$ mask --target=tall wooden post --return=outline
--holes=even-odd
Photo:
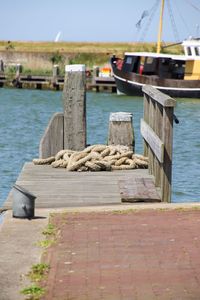
[[[78,151],[83,150],[86,146],[86,86],[85,65],[67,65],[65,68],[65,79],[63,91],[63,97],[64,119],[64,149],[69,149]]]

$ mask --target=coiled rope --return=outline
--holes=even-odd
[[[77,171],[81,172],[86,171],[104,171],[121,170],[125,170],[143,168],[148,168],[148,158],[142,155],[134,154],[128,147],[120,145],[115,146],[97,145],[93,145],[86,148],[82,151],[63,150],[59,151],[56,155],[48,158],[42,159],[33,159],[33,163],[36,165],[44,165],[48,164],[55,168],[65,168],[69,171]]]

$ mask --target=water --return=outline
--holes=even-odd
[[[62,111],[62,92],[30,90],[6,89],[0,89],[0,207],[5,200],[9,191],[16,180],[24,162],[29,161],[38,156],[39,141],[53,113]],[[178,100],[176,110],[176,114],[180,121],[179,125],[174,124],[173,190],[172,198],[174,202],[185,202],[200,201],[199,183],[200,173],[200,128],[199,124],[200,114],[200,100]],[[136,142],[136,153],[142,153],[142,140],[139,131],[140,118],[143,116],[143,102],[141,98],[136,98],[103,93],[87,93],[87,144],[107,143],[108,124],[110,112],[122,111],[133,112],[134,116],[134,126]]]

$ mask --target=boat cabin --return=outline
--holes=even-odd
[[[186,58],[186,62],[185,75],[184,79],[189,80],[199,80],[200,78],[200,39],[189,39],[184,41],[183,41],[182,45],[184,49],[184,51]]]
[[[122,67],[122,71],[127,72],[132,72],[137,73],[141,75],[154,76],[158,76],[159,78],[180,79],[184,79],[185,63],[185,59],[181,56],[177,56],[177,58],[172,57],[172,55],[163,54],[149,53],[125,53],[125,56]]]
[[[196,80],[200,79],[200,39],[194,39],[190,40],[187,40],[182,43],[184,49],[185,55],[176,55],[155,53],[141,52],[130,53],[128,52],[125,53],[125,57],[121,68],[123,72],[131,72],[142,75],[151,76],[157,76],[162,79],[177,79],[192,80]]]

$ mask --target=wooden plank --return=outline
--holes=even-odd
[[[176,100],[175,100],[167,95],[163,93],[149,85],[145,85],[142,87],[142,91],[147,94],[164,107],[174,107],[176,104]]]
[[[63,113],[57,113],[52,116],[52,117],[40,142],[39,151],[39,157],[42,158],[46,158],[52,156],[54,156],[58,151],[62,150],[64,146],[63,141],[63,119],[64,121]]]
[[[159,138],[154,132],[148,124],[142,119],[141,120],[141,133],[143,137],[149,145],[158,159],[161,163],[163,162],[164,154],[164,145],[162,141]]]
[[[173,136],[173,109],[167,108],[165,108],[163,112],[163,141],[165,146],[164,151],[164,162],[161,170],[162,174],[161,178],[162,178],[161,186],[162,190],[162,197],[164,202],[171,202],[171,191],[172,171],[172,156]]]
[[[119,183],[119,188],[122,202],[138,202],[142,201],[153,202],[160,202],[161,200],[160,196],[158,194],[154,184],[153,180],[149,178],[128,178],[130,179],[123,180],[119,180],[118,185]]]
[[[63,96],[64,118],[64,148],[79,151],[83,150],[86,146],[86,89],[85,66],[83,65],[70,65],[66,67],[66,73],[64,86],[63,91]]]
[[[16,183],[36,195],[36,208],[49,207],[49,208],[56,207],[84,206],[91,205],[120,204],[121,202],[118,186],[118,180],[125,180],[128,176],[141,178],[142,177],[148,177],[148,171],[145,169],[140,169],[124,171],[102,172],[69,172],[62,168],[56,169],[48,165],[41,166],[30,163],[26,163],[23,168],[18,178]],[[6,201],[4,204],[3,208],[12,208],[12,192],[10,192]]]
[[[155,112],[156,110],[155,117],[155,132],[158,137],[162,140],[162,135],[163,125],[162,114],[163,110],[162,106],[158,103],[156,103],[156,105]],[[154,172],[155,180],[155,185],[160,187],[161,185],[161,164],[157,158],[155,158],[154,164],[155,174]]]
[[[148,95],[146,94],[144,94],[144,110],[143,114],[144,120],[146,123],[149,123],[149,104],[150,100]],[[149,147],[147,142],[144,139],[144,156],[148,156],[148,151]]]

